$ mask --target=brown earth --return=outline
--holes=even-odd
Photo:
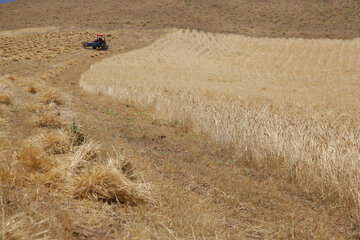
[[[68,26],[81,26],[85,27],[107,29],[130,28],[142,28],[155,29],[167,27],[188,28],[214,32],[235,33],[252,36],[281,37],[324,38],[342,38],[346,39],[359,37],[360,31],[360,2],[356,0],[308,0],[304,1],[290,0],[180,0],[123,0],[119,1],[105,0],[98,2],[87,0],[78,1],[66,0],[59,1],[55,0],[20,0],[14,3],[2,4],[0,11],[0,19],[1,23],[0,30],[5,30],[29,27]]]
[[[360,5],[358,1],[236,1],[135,1],[102,1],[100,5],[90,1],[61,1],[21,0],[13,3],[0,4],[0,29],[5,31],[29,27],[33,29],[12,31],[0,35],[0,90],[11,96],[0,101],[0,139],[2,164],[13,161],[15,152],[22,148],[25,139],[43,131],[51,131],[50,127],[37,127],[33,119],[39,114],[33,110],[37,104],[44,104],[46,93],[59,94],[64,100],[64,104],[53,109],[64,127],[54,127],[60,129],[65,128],[76,122],[87,137],[100,141],[105,149],[102,154],[124,151],[141,178],[154,184],[159,203],[135,206],[69,198],[54,193],[52,188],[22,184],[16,184],[15,180],[1,184],[1,207],[5,217],[22,211],[35,213],[49,220],[48,226],[49,236],[55,239],[344,239],[357,238],[357,224],[328,199],[320,199],[314,194],[304,192],[288,178],[281,175],[287,171],[280,166],[261,166],[251,163],[251,156],[239,157],[232,148],[213,143],[204,136],[195,134],[186,126],[181,126],[176,122],[165,121],[149,113],[124,103],[117,102],[105,96],[88,94],[78,86],[80,76],[91,64],[111,55],[133,50],[146,46],[164,34],[167,27],[191,28],[216,32],[231,32],[252,36],[322,38],[354,38],[359,36]],[[80,41],[92,39],[96,29],[110,34],[110,49],[107,53],[79,48]],[[32,85],[36,91],[28,90]],[[56,28],[38,28],[51,26]]]

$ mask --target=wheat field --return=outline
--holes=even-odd
[[[80,83],[84,89],[95,94],[106,94],[141,108],[149,109],[164,118],[190,124],[196,132],[204,133],[221,144],[233,145],[245,160],[250,160],[259,164],[280,165],[284,163],[290,177],[296,180],[305,191],[316,193],[323,199],[334,201],[334,204],[349,207],[355,215],[360,205],[360,137],[359,132],[360,80],[360,39],[342,40],[318,39],[319,40],[254,38],[237,35],[214,34],[189,30],[174,29],[148,47],[111,57],[93,65],[82,75]]]

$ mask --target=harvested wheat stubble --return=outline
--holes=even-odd
[[[44,113],[40,113],[34,121],[35,126],[39,127],[58,128],[59,128],[63,126],[63,123],[59,120],[59,116],[56,113],[52,112],[42,112]]]
[[[58,105],[63,105],[65,103],[62,97],[58,94],[54,92],[50,92],[46,93],[43,97],[43,101],[42,102],[46,104],[56,103],[54,104]]]
[[[49,111],[50,111],[50,109],[48,105],[41,104],[35,103],[31,103],[27,105],[27,109],[31,112],[39,114],[42,113]]]
[[[82,75],[80,85],[86,90],[95,94],[102,93],[133,104],[139,107],[150,108],[163,117],[191,123],[196,131],[205,132],[215,140],[237,146],[239,153],[260,163],[283,161],[287,163],[291,176],[295,177],[305,190],[319,192],[323,199],[331,198],[346,204],[356,210],[360,205],[360,159],[359,155],[360,143],[359,127],[360,119],[360,90],[360,60],[357,54],[360,50],[360,39],[348,40],[317,40],[252,38],[235,35],[213,34],[187,30],[175,30],[148,47],[109,58],[93,65],[90,70]]]
[[[0,217],[1,221],[0,228],[0,236],[2,239],[15,240],[42,240],[49,239],[45,234],[49,231],[43,227],[46,225],[44,224],[48,221],[46,220],[36,222],[32,217],[28,216],[24,213],[20,213],[13,216],[6,218],[3,216]]]

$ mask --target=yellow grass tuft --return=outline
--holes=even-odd
[[[101,165],[95,165],[88,168],[73,179],[71,189],[72,193],[75,198],[86,198],[93,199],[98,201],[115,202],[133,204],[137,204],[149,202],[154,202],[147,187],[145,184],[141,184],[135,183],[126,178],[124,174],[113,166],[109,165],[105,166]]]
[[[26,142],[22,148],[16,153],[16,158],[18,162],[21,166],[27,170],[38,171],[45,171],[50,169],[56,166],[57,165],[56,161],[48,156],[37,144],[38,143]]]
[[[44,113],[40,113],[38,117],[36,118],[34,122],[35,126],[40,127],[54,128],[58,128],[62,127],[63,124],[62,123],[59,119],[57,115],[53,112],[42,112]]]
[[[62,97],[58,94],[54,92],[50,92],[46,93],[43,97],[43,98],[42,102],[46,104],[54,103],[58,105],[63,105],[65,102]]]

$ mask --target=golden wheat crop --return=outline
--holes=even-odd
[[[109,58],[93,65],[90,70],[82,75],[80,84],[86,90],[93,93],[109,95],[140,107],[151,109],[162,117],[191,124],[196,131],[205,133],[221,143],[234,145],[243,156],[260,164],[284,161],[291,176],[295,178],[305,190],[319,192],[324,199],[334,199],[338,202],[349,204],[356,209],[360,206],[360,137],[359,132],[360,114],[359,82],[360,76],[360,40],[322,40],[253,38],[235,35],[213,34],[187,30],[174,30],[148,47]]]

